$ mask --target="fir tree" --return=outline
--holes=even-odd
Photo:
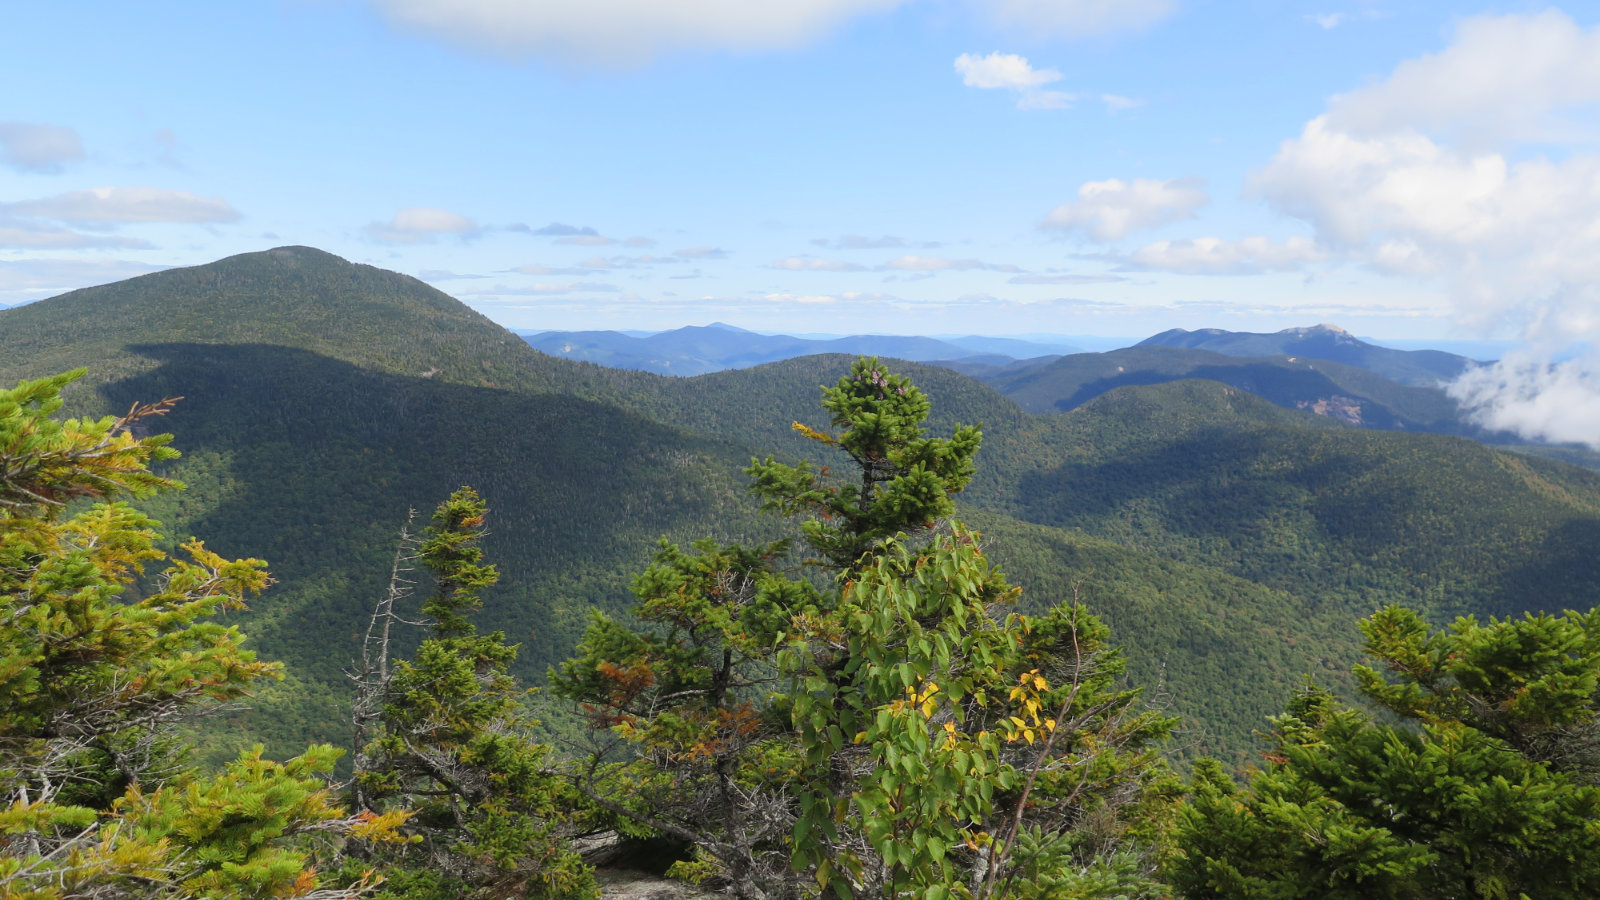
[[[1198,768],[1193,796],[1182,817],[1172,879],[1186,897],[1317,898],[1593,897],[1600,892],[1600,787],[1595,786],[1594,697],[1600,666],[1600,614],[1536,615],[1484,625],[1464,617],[1445,630],[1430,629],[1417,613],[1395,606],[1362,622],[1369,654],[1383,666],[1356,670],[1362,694],[1390,714],[1380,718],[1341,703],[1323,689],[1307,688],[1274,721],[1266,767],[1238,785],[1213,763]]]
[[[389,864],[390,895],[410,897],[513,896],[583,898],[596,892],[588,870],[566,844],[560,807],[560,785],[548,771],[548,747],[529,739],[532,723],[524,711],[524,695],[506,669],[517,653],[501,632],[480,635],[468,616],[481,606],[480,592],[498,581],[496,568],[483,562],[482,540],[487,507],[474,490],[462,487],[438,507],[417,552],[420,563],[434,574],[434,588],[421,606],[429,631],[413,659],[397,661],[382,686],[382,712],[373,728],[376,737],[362,750],[357,794],[373,813],[404,809],[411,814],[404,831],[415,840],[410,846],[378,848],[375,856]]]

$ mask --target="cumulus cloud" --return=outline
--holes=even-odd
[[[1533,16],[1482,16],[1462,21],[1451,45],[1442,52],[1401,63],[1386,80],[1334,98],[1328,110],[1329,128],[1361,139],[1414,131],[1464,142],[1469,150],[1502,145],[1509,140],[1541,141],[1570,139],[1580,133],[1590,141],[1596,135],[1561,115],[1600,102],[1600,28],[1583,29],[1561,11],[1552,10]]]
[[[655,0],[588,0],[579,4],[562,0],[369,0],[388,20],[409,30],[469,48],[508,56],[547,55],[582,64],[631,64],[676,50],[757,50],[798,46],[853,18],[888,11],[906,0],[784,0],[768,3],[751,3],[740,0],[682,0],[678,3]]]
[[[984,0],[976,6],[999,25],[1033,37],[1041,36],[1077,38],[1140,30],[1168,17],[1175,9],[1175,0]]]
[[[185,191],[146,187],[101,187],[1,205],[0,210],[14,214],[90,226],[101,226],[131,223],[224,223],[238,220],[241,215],[220,197],[201,197]]]
[[[1001,89],[1016,92],[1018,109],[1056,109],[1069,107],[1075,98],[1072,94],[1044,89],[1043,85],[1054,83],[1062,79],[1061,73],[1053,69],[1034,69],[1027,59],[1018,55],[993,52],[986,56],[963,54],[956,58],[954,67],[966,86],[982,89]]]
[[[1245,275],[1279,271],[1294,271],[1327,258],[1309,238],[1295,237],[1279,242],[1263,237],[1248,237],[1234,242],[1212,237],[1194,239],[1156,242],[1143,247],[1126,257],[1123,267],[1138,270],[1156,270],[1199,275]]]
[[[769,267],[775,269],[791,271],[835,271],[854,272],[865,271],[867,267],[853,262],[794,256],[772,262]]]
[[[441,235],[453,235],[465,238],[475,237],[482,229],[470,219],[448,210],[426,207],[412,207],[398,211],[389,222],[373,222],[365,228],[369,234],[380,241],[397,244],[411,244],[431,242]]]
[[[86,156],[79,135],[71,128],[46,124],[9,121],[0,123],[0,162],[20,172],[48,174],[58,173],[69,163],[82,161]]]
[[[1196,210],[1210,202],[1204,179],[1195,177],[1164,180],[1136,179],[1128,183],[1116,178],[1085,183],[1079,188],[1077,200],[1062,204],[1050,213],[1043,224],[1047,228],[1083,232],[1096,241],[1108,242],[1119,240],[1131,231],[1163,225],[1193,217]]]
[[[1464,20],[1444,51],[1401,63],[1387,78],[1336,98],[1251,177],[1251,188],[1274,208],[1312,224],[1318,246],[1389,274],[1441,280],[1450,287],[1459,318],[1480,326],[1515,324],[1534,345],[1550,348],[1575,340],[1600,338],[1600,153],[1577,121],[1593,121],[1593,105],[1600,100],[1600,27],[1581,28],[1563,13],[1553,11],[1531,16],[1486,16]],[[1570,428],[1588,428],[1600,440],[1600,406],[1573,401],[1575,393],[1595,388],[1594,366],[1555,366],[1547,354],[1475,372],[1459,384],[1459,398],[1488,425],[1516,428],[1531,436],[1557,434],[1539,423],[1550,406],[1538,398],[1547,390],[1573,410]]]

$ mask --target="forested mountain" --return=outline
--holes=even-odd
[[[486,597],[485,621],[521,642],[520,674],[537,677],[570,653],[591,609],[626,610],[631,577],[649,561],[657,538],[770,539],[787,535],[780,524],[758,518],[740,469],[755,455],[795,459],[817,448],[789,426],[797,420],[818,427],[817,390],[849,370],[849,356],[815,356],[684,380],[551,358],[421,282],[303,248],[283,248],[81,291],[0,313],[0,377],[11,380],[89,365],[74,405],[119,412],[136,399],[185,398],[159,425],[186,455],[167,469],[191,489],[145,502],[175,536],[203,535],[219,553],[267,558],[277,582],[239,618],[259,652],[287,662],[290,679],[258,698],[259,711],[212,727],[289,748],[311,735],[344,738],[349,666],[388,571],[407,509],[428,509],[462,483],[477,486],[492,509],[486,548],[503,575]],[[1076,594],[1107,620],[1128,652],[1134,682],[1162,685],[1186,746],[1239,757],[1262,720],[1307,673],[1338,685],[1357,655],[1353,620],[1388,602],[1417,603],[1435,616],[1588,606],[1600,585],[1600,561],[1586,551],[1600,534],[1600,477],[1569,466],[1506,455],[1461,438],[1359,430],[1307,412],[1287,411],[1214,380],[1119,386],[1066,415],[1032,415],[985,384],[945,368],[895,363],[933,398],[933,431],[948,435],[955,423],[981,423],[985,440],[961,510],[1034,611]]]
[[[1463,420],[1456,403],[1436,386],[1408,386],[1354,365],[1306,357],[1253,357],[1159,345],[1144,345],[1101,353],[1075,354],[1026,366],[1018,365],[974,374],[1031,413],[1067,412],[1114,388],[1127,385],[1158,384],[1180,379],[1205,379],[1235,386],[1286,408],[1307,410],[1355,425],[1375,428],[1466,434],[1481,431]]]
[[[1328,360],[1366,369],[1406,385],[1429,386],[1452,379],[1478,363],[1465,357],[1436,350],[1395,350],[1364,342],[1338,327],[1325,325],[1292,328],[1270,334],[1226,331],[1221,329],[1169,330],[1141,341],[1138,346],[1165,346],[1207,350],[1227,355],[1252,357],[1291,356]]]
[[[889,357],[921,361],[954,359],[1032,357],[1063,352],[1065,348],[1011,339],[970,337],[945,340],[891,335],[859,335],[836,338],[808,338],[783,335],[765,335],[718,323],[707,326],[691,326],[640,337],[613,331],[553,331],[523,335],[530,346],[552,356],[668,375],[689,376],[730,369],[738,369],[802,356],[829,353]]]

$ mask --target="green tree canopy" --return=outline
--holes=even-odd
[[[364,876],[351,888],[325,885],[314,864],[314,835],[344,833],[385,841],[402,816],[348,818],[333,802],[323,780],[339,752],[314,746],[303,756],[279,765],[250,750],[215,776],[195,771],[174,736],[176,728],[217,704],[243,697],[253,681],[278,672],[242,647],[243,634],[209,619],[266,586],[269,579],[259,559],[226,560],[194,540],[154,578],[138,579],[147,564],[163,560],[156,523],[115,497],[144,495],[179,486],[148,471],[153,461],[174,457],[169,435],[136,437],[134,432],[173,401],[136,406],[121,418],[56,421],[62,387],[83,374],[82,370],[0,391],[0,798],[0,898],[117,897],[350,897],[371,884]]]
[[[1302,692],[1274,722],[1266,766],[1239,785],[1213,764],[1200,768],[1179,828],[1180,851],[1172,870],[1174,883],[1186,896],[1210,898],[1530,898],[1593,897],[1600,891],[1600,789],[1595,783],[1594,695],[1600,660],[1596,614],[1537,615],[1482,624],[1464,617],[1445,629],[1430,629],[1416,612],[1391,606],[1362,623],[1369,653],[1380,665],[1356,670],[1362,694],[1389,715],[1374,717],[1312,687]]]
[[[552,672],[552,688],[578,705],[599,740],[575,776],[581,790],[625,832],[675,837],[695,853],[677,872],[712,880],[737,897],[868,896],[1143,896],[1155,890],[1146,845],[1129,824],[1161,794],[1162,779],[1153,746],[1171,725],[1120,685],[1121,663],[1100,622],[1076,604],[1034,619],[1007,611],[1016,592],[983,556],[978,536],[947,520],[970,477],[981,436],[976,427],[959,426],[950,438],[928,437],[923,424],[931,403],[917,388],[873,360],[861,360],[822,397],[836,435],[795,423],[796,430],[847,455],[846,471],[759,459],[747,470],[766,509],[801,518],[801,534],[832,581],[826,589],[786,567],[786,543],[749,548],[701,542],[690,553],[664,543],[654,566],[636,580],[635,623],[596,617],[573,659]]]

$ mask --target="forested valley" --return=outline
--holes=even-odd
[[[1033,414],[966,374],[926,365],[822,355],[679,380],[550,358],[423,283],[305,248],[284,248],[108,285],[1,312],[0,475],[0,897],[596,897],[618,870],[643,869],[691,891],[740,897],[1585,897],[1600,891],[1600,613],[1589,611],[1600,577],[1600,473],[1454,436],[1359,429],[1208,379],[1118,386],[1064,413]]]

